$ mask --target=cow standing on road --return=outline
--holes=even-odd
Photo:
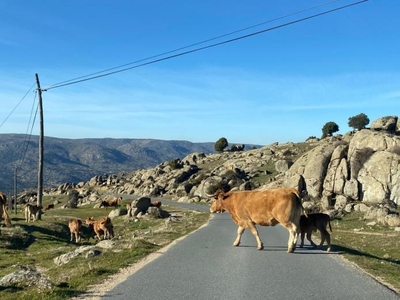
[[[245,228],[249,228],[256,239],[259,251],[264,248],[255,225],[268,226],[274,226],[279,223],[289,231],[288,252],[293,253],[295,249],[298,236],[300,232],[300,217],[305,212],[300,200],[298,192],[294,189],[288,189],[282,188],[277,189],[258,191],[232,191],[225,193],[219,189],[214,196],[210,209],[212,213],[225,210],[229,212],[234,222],[238,225],[237,236],[232,246],[239,246],[241,238]]]
[[[300,222],[301,236],[301,242],[300,247],[304,247],[304,237],[306,236],[308,241],[310,242],[312,246],[321,248],[325,241],[327,242],[327,252],[330,252],[331,248],[331,240],[329,232],[327,230],[328,225],[330,230],[332,233],[332,229],[330,221],[330,215],[323,213],[315,213],[313,214],[308,214],[308,216],[301,216]],[[321,235],[321,241],[319,247],[313,242],[311,237],[313,231],[316,231],[319,230]]]

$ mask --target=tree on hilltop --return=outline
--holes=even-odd
[[[331,121],[332,122],[328,122],[323,126],[322,131],[322,137],[320,138],[326,138],[324,137],[330,136],[335,132],[339,131],[339,127],[336,123]]]
[[[365,128],[369,123],[370,121],[366,114],[362,113],[352,117],[349,117],[348,122],[349,127],[351,127],[356,130],[360,130]]]
[[[223,152],[226,147],[228,146],[228,142],[226,138],[224,137],[222,137],[215,143],[214,148],[216,152]]]

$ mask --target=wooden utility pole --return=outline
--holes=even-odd
[[[38,74],[35,74],[37,86],[38,98],[39,103],[40,121],[39,147],[39,156],[38,177],[38,183],[37,200],[37,204],[38,206],[42,206],[43,187],[43,144],[44,134],[43,115],[42,94],[42,92],[39,79]],[[41,218],[41,214],[39,209],[38,217],[39,221]]]
[[[14,209],[16,215],[17,213],[17,167],[15,168],[14,181]]]

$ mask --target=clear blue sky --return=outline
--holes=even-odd
[[[331,121],[336,122],[342,134],[349,132],[348,118],[364,112],[372,121],[383,116],[400,115],[400,0],[371,0],[355,6],[229,43],[89,81],[51,89],[43,93],[45,136],[65,138],[147,138],[167,140],[186,140],[194,142],[214,142],[223,136],[231,143],[257,144],[266,145],[275,142],[301,142],[312,136],[320,137],[324,123]],[[181,0],[112,1],[96,0],[43,1],[1,0],[0,5],[0,99],[2,106],[0,117],[0,133],[30,133],[37,102],[35,95],[35,72],[39,75],[42,88],[50,87],[57,83],[130,63],[237,31],[233,34],[156,58],[161,58],[264,30],[342,6],[357,1],[271,0],[226,1],[205,0],[201,1]],[[39,134],[38,116],[31,133]]]

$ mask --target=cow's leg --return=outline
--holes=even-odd
[[[96,236],[97,239],[100,240],[101,240],[100,230],[99,232],[99,230],[95,230]]]
[[[233,244],[233,246],[239,246],[240,244],[241,237],[245,229],[245,227],[239,226],[238,227],[237,232],[237,236]]]
[[[331,250],[331,243],[330,234],[327,232],[326,238],[327,242],[327,252],[330,252]]]
[[[323,227],[321,231],[320,229],[321,235],[321,242],[319,246],[321,247],[324,243],[326,239],[327,242],[327,252],[330,252],[331,247],[330,240],[330,235],[328,231],[325,229]]]
[[[317,247],[317,245],[313,242],[311,236],[312,238],[312,229],[310,229],[309,231],[308,229],[307,236],[306,234],[307,239],[313,247]]]
[[[301,234],[301,242],[300,247],[301,249],[304,245],[305,231],[302,231]]]
[[[254,224],[252,223],[251,223],[248,225],[249,229],[254,236],[256,240],[257,244],[257,249],[259,250],[263,250],[264,248],[263,244],[259,236],[258,231]]]
[[[296,247],[297,237],[298,239],[299,228],[296,224],[292,223],[287,223],[289,224],[284,224],[284,227],[289,231],[288,248],[288,253],[292,253],[295,251]]]

